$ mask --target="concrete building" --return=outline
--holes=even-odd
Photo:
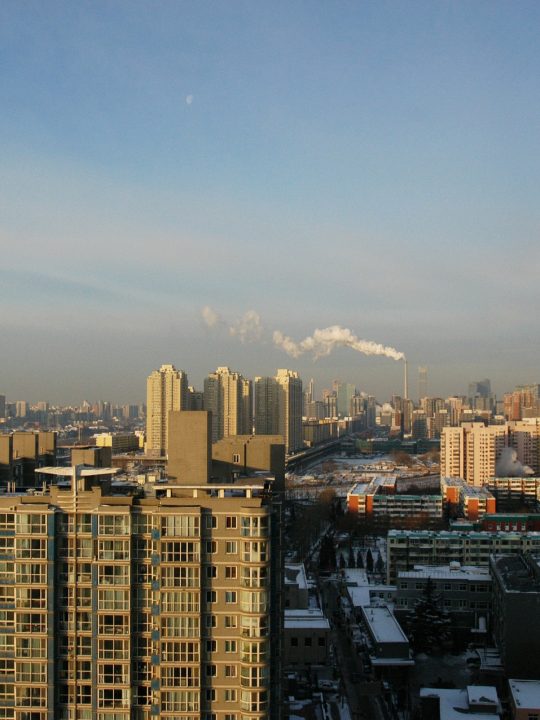
[[[539,720],[540,716],[540,681],[536,680],[508,679],[510,702],[510,710],[512,720]]]
[[[479,487],[470,485],[460,478],[450,478],[446,477],[441,479],[441,490],[445,505],[446,512],[449,517],[460,517],[473,522],[481,518],[487,513],[496,513],[496,499],[487,487]]]
[[[540,507],[540,477],[536,476],[525,476],[521,477],[505,477],[491,478],[487,481],[486,486],[496,499],[497,506],[498,510],[507,511],[526,506],[536,508]]]
[[[460,720],[465,716],[475,717],[482,720],[499,720],[502,716],[502,706],[495,687],[489,686],[472,685],[462,689],[430,688],[426,687],[420,688],[421,714],[422,720]]]
[[[145,488],[112,482],[112,468],[42,468],[40,478],[54,477],[61,482],[38,494],[0,496],[0,543],[5,557],[0,578],[0,598],[12,609],[4,614],[0,660],[3,672],[1,705],[4,717],[16,720],[132,720],[206,718],[264,720],[280,716],[281,610],[279,528],[279,502],[273,497],[270,478],[245,478],[233,484],[166,484]]]
[[[540,417],[532,417],[509,423],[509,434],[510,438],[509,443],[516,451],[519,462],[531,468],[536,475],[540,474]]]
[[[366,628],[370,639],[370,658],[373,668],[379,676],[394,675],[396,670],[398,675],[406,674],[407,669],[414,665],[408,639],[395,617],[387,606],[364,606],[360,607],[362,620]]]
[[[212,464],[211,477],[223,480],[232,480],[239,475],[248,475],[260,472],[270,472],[280,486],[284,483],[285,475],[285,445],[282,437],[277,435],[239,435],[225,438],[213,444],[211,450]]]
[[[0,419],[5,419],[6,417],[6,399],[5,395],[1,394],[0,395]]]
[[[458,562],[462,565],[479,566],[488,566],[490,555],[503,553],[512,554],[529,551],[540,553],[540,533],[497,532],[493,533],[482,531],[456,531],[400,530],[393,529],[388,532],[387,543],[387,579],[390,584],[395,584],[399,572],[411,570],[418,565],[447,565],[453,562]]]
[[[178,370],[172,365],[162,365],[160,369],[152,372],[147,380],[147,393],[146,450],[149,455],[162,456],[167,454],[168,422],[168,414],[171,410],[178,411],[187,409],[187,376],[185,372]]]
[[[397,493],[397,476],[377,476],[366,482],[356,483],[347,494],[347,509],[365,517],[370,517],[376,520],[384,520],[391,524],[406,520],[412,521],[416,519],[421,523],[440,522],[443,516],[443,502],[441,494],[433,495],[421,495],[402,493]]]
[[[304,564],[285,564],[284,583],[284,666],[324,665],[328,662],[330,642],[330,624],[318,604],[316,595],[311,595]]]
[[[40,466],[47,465],[54,465],[56,461],[57,436],[55,432],[42,431],[38,432],[25,432],[20,431],[12,433],[0,435],[0,487],[6,489],[9,483],[14,483],[18,489],[31,488],[36,487],[35,469]]]
[[[460,427],[443,427],[441,435],[441,452],[440,469],[441,477],[463,478],[471,485],[482,486],[492,477],[496,475],[496,464],[504,448],[508,443],[508,427],[504,425],[486,425],[481,422],[462,423]]]
[[[284,439],[286,451],[289,455],[303,447],[302,424],[303,402],[302,382],[297,373],[286,369],[278,369],[276,377],[255,377],[255,435],[281,435]]]
[[[493,579],[493,635],[507,676],[525,679],[540,679],[540,658],[538,651],[540,644],[540,616],[538,610],[540,603],[540,577],[539,556],[529,553],[524,553],[509,555],[505,554],[494,554],[490,561],[490,568]]]
[[[207,377],[204,382],[204,410],[212,412],[212,442],[214,443],[223,438],[233,435],[251,434],[253,422],[252,401],[252,385],[250,380],[246,380],[240,373],[232,371],[227,367],[218,367],[216,371]]]
[[[486,638],[491,610],[491,577],[488,566],[475,567],[463,566],[457,561],[444,566],[417,566],[412,570],[398,572],[396,588],[395,613],[398,619],[406,619],[407,614],[423,596],[428,578],[432,581],[435,592],[441,599],[443,609],[449,614],[452,621],[452,633],[466,640],[482,641]]]
[[[349,383],[339,383],[337,386],[336,398],[337,406],[337,412],[339,417],[346,417],[351,416],[351,402],[356,393],[356,389],[354,385]]]
[[[116,454],[132,452],[142,450],[141,446],[140,437],[134,433],[101,433],[96,436],[96,447],[110,447],[113,455]]]

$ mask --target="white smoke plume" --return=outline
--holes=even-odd
[[[279,331],[273,333],[274,344],[280,347],[288,354],[296,358],[307,352],[312,352],[316,359],[330,354],[335,347],[349,347],[365,355],[382,355],[393,359],[397,361],[405,359],[405,354],[393,348],[372,341],[360,339],[350,329],[335,325],[322,329],[316,329],[311,336],[306,337],[298,343]]]
[[[227,327],[230,335],[239,338],[242,343],[256,342],[261,339],[263,328],[259,314],[253,310],[249,310],[240,317],[234,323],[230,324],[216,311],[209,306],[204,306],[201,311],[203,321],[207,327],[214,328],[218,326]]]
[[[211,328],[215,326],[222,321],[218,313],[214,311],[211,307],[207,306],[202,308],[201,313],[203,320],[208,327]]]
[[[261,339],[263,329],[260,317],[256,311],[252,310],[249,310],[231,326],[229,328],[229,333],[233,336],[237,336],[242,343],[255,342]]]
[[[534,474],[533,469],[521,463],[517,458],[517,454],[516,450],[510,447],[505,447],[502,451],[500,456],[496,464],[496,477],[521,477]]]

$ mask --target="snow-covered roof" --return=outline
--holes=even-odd
[[[468,692],[472,686],[469,686],[466,690],[452,689],[426,688],[420,688],[420,698],[439,697],[440,720],[463,720],[463,714],[473,714],[471,706],[469,704],[469,696]],[[496,712],[479,712],[474,709],[474,716],[475,720],[500,720],[500,715]],[[489,688],[482,687],[483,691]],[[488,690],[495,690],[493,687]],[[496,701],[498,708],[498,699]]]
[[[298,584],[300,589],[307,589],[308,583],[305,568],[302,563],[286,563],[285,565],[284,580],[285,584]]]
[[[408,639],[394,616],[386,606],[370,606],[368,607],[362,607],[362,612],[375,642],[378,643],[408,643]]]
[[[302,629],[306,628],[327,630],[331,629],[328,621],[321,609],[285,609],[284,614],[284,625],[285,629]]]
[[[370,584],[369,582],[366,570],[361,568],[351,568],[343,570],[346,582],[349,585],[361,586]]]
[[[515,705],[518,709],[525,709],[531,711],[536,711],[540,710],[540,680],[532,680],[508,679],[511,694]]]
[[[409,571],[398,571],[398,579],[426,579],[430,577],[434,579],[451,580],[492,581],[488,567],[465,566],[429,566],[415,565],[414,569]]]

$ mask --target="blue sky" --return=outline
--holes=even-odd
[[[297,340],[331,324],[344,325],[361,337],[396,347],[408,355],[413,389],[416,365],[427,365],[432,394],[465,393],[468,381],[489,376],[499,394],[517,383],[538,381],[540,344],[536,317],[539,301],[540,49],[537,42],[540,8],[536,2],[25,2],[7,0],[0,5],[1,84],[0,269],[2,356],[0,390],[10,397],[66,401],[102,397],[120,401],[143,400],[145,375],[165,361],[184,368],[195,385],[217,365],[227,364],[250,376],[289,366],[316,380],[318,390],[337,377],[384,398],[401,389],[401,366],[390,359],[365,357],[345,347],[314,363],[307,355],[293,360],[270,341],[276,328]],[[201,308],[209,304],[230,324],[251,308],[260,314],[264,329],[259,342],[243,344],[222,325],[210,329],[201,321]]]

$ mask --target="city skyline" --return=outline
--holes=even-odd
[[[383,399],[402,392],[402,364],[383,357],[364,357],[344,346],[315,362],[305,355],[293,362],[271,339],[276,330],[298,342],[318,329],[339,325],[361,338],[392,347],[408,356],[412,395],[418,366],[428,366],[430,395],[466,394],[469,381],[489,376],[496,394],[537,380],[540,345],[531,309],[538,305],[540,148],[538,138],[540,49],[535,39],[540,9],[534,2],[308,4],[164,4],[131,3],[76,5],[60,1],[41,4],[7,1],[0,8],[0,38],[3,46],[2,189],[1,271],[3,352],[0,393],[65,403],[87,397],[113,397],[119,402],[142,399],[147,372],[167,361],[185,369],[197,388],[211,368],[228,365],[253,378],[288,366],[322,389],[337,377]],[[258,313],[267,333],[253,342],[225,326],[207,327],[200,313],[208,305],[232,326],[247,313]]]

